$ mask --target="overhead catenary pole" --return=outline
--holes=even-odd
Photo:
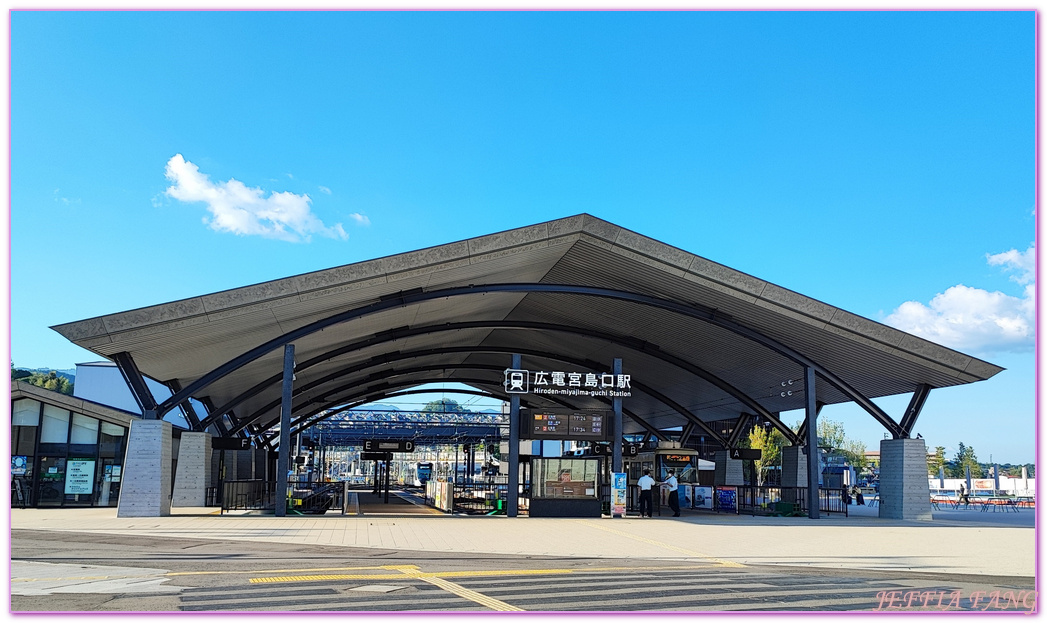
[[[506,502],[506,516],[515,518],[518,514],[519,465],[520,396],[516,393],[511,393],[510,397],[508,465]],[[513,354],[511,360],[511,369],[521,369],[522,363],[521,355]]]
[[[820,461],[817,432],[817,420],[818,408],[816,402],[816,374],[814,368],[808,366],[804,368],[805,374],[805,400],[807,423],[807,436],[806,443],[807,447],[808,499],[808,517],[812,519],[819,519],[819,489]]]
[[[286,516],[286,510],[288,481],[291,419],[293,385],[294,357],[295,348],[293,343],[285,345],[284,354],[280,435],[277,464],[275,513],[277,517]]]

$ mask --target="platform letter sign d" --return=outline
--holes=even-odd
[[[528,380],[529,375],[527,370],[517,369],[506,369],[504,385],[506,392],[511,393],[526,394],[528,391]]]

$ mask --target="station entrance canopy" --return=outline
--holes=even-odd
[[[149,417],[161,416],[193,396],[210,411],[190,415],[194,430],[217,430],[224,436],[252,436],[264,447],[273,447],[280,418],[283,345],[294,343],[296,360],[292,420],[297,431],[337,410],[377,401],[428,382],[458,382],[506,400],[505,383],[511,353],[522,354],[522,369],[609,373],[614,358],[621,357],[632,385],[624,410],[624,434],[649,433],[662,438],[664,428],[686,426],[714,441],[727,443],[708,422],[751,416],[764,417],[796,444],[802,441],[776,418],[780,412],[805,408],[804,371],[814,370],[818,405],[854,401],[896,438],[907,438],[930,390],[988,379],[1002,368],[815,300],[591,216],[584,214],[500,233],[52,327],[71,341],[118,364]],[[524,405],[540,408],[608,409],[608,398],[532,393],[522,396]],[[887,414],[869,399],[910,392],[913,396],[905,413]],[[159,404],[149,395],[142,374],[167,384],[175,395]]]

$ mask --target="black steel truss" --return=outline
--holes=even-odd
[[[714,309],[698,304],[680,302],[637,293],[606,288],[565,284],[519,283],[460,286],[427,291],[421,288],[392,294],[370,304],[341,312],[283,334],[232,359],[200,377],[157,407],[157,417],[161,417],[184,400],[217,380],[272,351],[298,339],[335,325],[358,318],[409,305],[436,299],[491,293],[559,293],[622,300],[673,312],[720,327],[763,346],[813,371],[875,418],[896,438],[907,438],[907,433],[877,405],[829,370],[792,348],[749,327],[743,325]]]

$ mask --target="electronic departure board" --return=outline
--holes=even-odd
[[[578,440],[595,441],[608,441],[610,433],[611,413],[603,411],[545,410],[534,410],[529,413],[521,414],[522,425],[521,436],[526,439]]]

